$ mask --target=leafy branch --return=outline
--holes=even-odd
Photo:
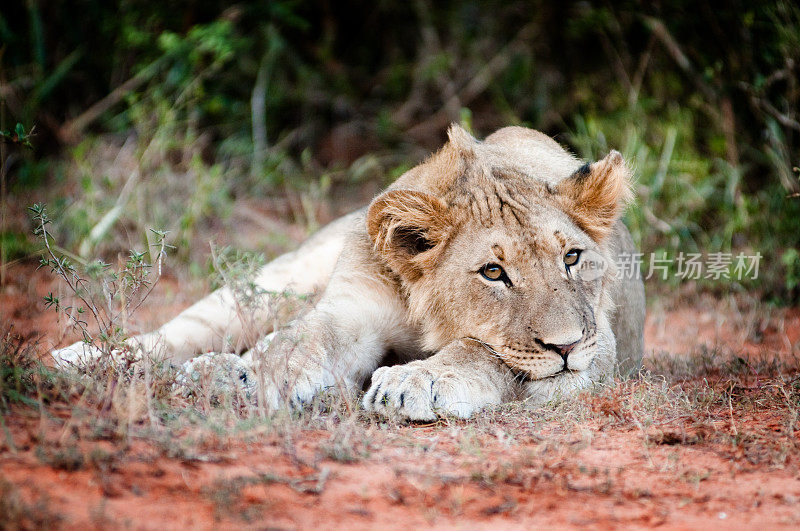
[[[15,129],[11,131],[0,130],[0,141],[25,147],[33,150],[31,139],[34,135],[35,125],[30,131],[26,132],[23,124],[17,122]]]
[[[57,255],[51,243],[52,236],[47,227],[52,223],[43,204],[35,204],[29,208],[36,223],[34,232],[44,243],[45,255],[40,258],[39,268],[46,267],[63,279],[74,296],[82,302],[77,308],[63,305],[59,298],[50,293],[44,298],[46,306],[65,313],[74,327],[78,329],[86,343],[95,343],[95,339],[108,348],[118,347],[124,337],[124,329],[119,324],[124,317],[136,311],[151,293],[161,276],[163,260],[169,247],[166,241],[167,232],[150,229],[155,236],[153,246],[156,250],[149,255],[154,258],[154,264],[146,262],[147,252],[130,251],[122,269],[118,271],[110,271],[111,265],[100,260],[86,264],[85,271],[87,278],[83,278],[69,258]],[[99,327],[99,333],[96,338],[89,332],[88,322],[83,317],[87,310]],[[105,304],[99,304],[91,289],[99,282]]]

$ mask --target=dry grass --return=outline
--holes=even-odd
[[[405,456],[397,465],[398,482],[387,495],[399,506],[433,505],[430,521],[438,521],[443,501],[434,494],[439,488],[449,492],[444,513],[458,516],[467,511],[458,489],[535,490],[546,483],[565,491],[623,499],[647,499],[653,494],[645,488],[628,486],[612,466],[585,464],[580,457],[600,434],[632,434],[640,450],[649,455],[659,448],[706,448],[732,462],[772,469],[786,467],[800,456],[797,438],[800,385],[795,368],[773,359],[755,367],[731,357],[724,363],[709,364],[709,352],[676,361],[677,373],[644,371],[641,376],[568,402],[533,408],[524,403],[507,404],[484,412],[470,421],[444,418],[431,425],[405,424],[365,415],[354,398],[325,395],[303,411],[262,418],[224,398],[213,404],[177,395],[171,385],[174,368],[154,364],[147,379],[140,371],[107,368],[103,378],[77,382],[37,365],[37,369],[60,394],[49,398],[28,395],[33,404],[5,407],[2,415],[19,415],[21,406],[40,416],[41,432],[34,448],[41,463],[63,471],[91,470],[104,491],[113,496],[116,488],[109,478],[125,464],[128,450],[138,441],[146,443],[156,454],[186,463],[225,462],[228,451],[240,444],[276,444],[297,473],[256,473],[222,478],[203,489],[217,520],[253,524],[271,512],[270,504],[248,502],[250,489],[282,484],[298,492],[316,495],[326,488],[327,462],[348,465],[371,462],[390,451]],[[48,507],[44,495],[31,501],[8,483],[2,486],[4,520],[20,528],[58,524],[60,516]],[[652,464],[678,481],[694,485],[707,480],[711,472],[677,455],[674,465]],[[482,509],[484,516],[516,514],[517,503],[512,495]],[[440,467],[443,452],[463,462],[458,468]],[[430,463],[422,468],[404,462],[408,460]]]
[[[17,487],[3,478],[0,478],[0,519],[3,529],[10,531],[29,529],[57,528],[63,519],[51,509],[48,498],[42,493],[34,503],[27,503]]]
[[[21,406],[34,410],[43,423],[54,423],[60,427],[59,443],[69,439],[127,441],[138,438],[153,442],[168,456],[192,459],[208,450],[222,449],[232,439],[245,441],[267,436],[279,436],[289,447],[293,438],[308,430],[326,434],[319,446],[320,457],[346,463],[368,458],[375,433],[382,439],[405,424],[369,416],[360,407],[358,397],[330,392],[321,396],[301,412],[282,412],[272,416],[262,416],[259,409],[242,403],[241,396],[211,379],[201,380],[195,393],[188,395],[174,385],[177,369],[163,362],[146,362],[144,368],[126,361],[99,360],[83,377],[51,370],[39,361],[36,347],[22,344],[9,332],[0,344],[0,362],[3,372],[0,390],[4,415]],[[637,377],[585,394],[576,399],[534,408],[523,402],[507,404],[486,411],[469,421],[444,418],[432,425],[437,430],[456,430],[464,453],[480,452],[479,436],[494,435],[500,428],[511,445],[517,440],[537,440],[557,445],[589,425],[641,431],[642,444],[695,444],[704,440],[729,444],[733,453],[740,448],[748,459],[778,463],[797,446],[793,433],[800,428],[800,379],[795,361],[766,356],[749,360],[736,355],[702,348],[687,356],[661,356]],[[92,461],[72,448],[55,451],[42,447],[41,459],[57,468],[77,469]],[[738,425],[738,419],[766,415],[781,428],[767,433]],[[14,448],[7,429],[5,448]],[[408,441],[393,440],[397,444],[412,444]],[[759,446],[759,456],[752,453]]]

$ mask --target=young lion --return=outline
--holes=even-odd
[[[253,348],[246,356],[269,375],[258,394],[272,408],[303,406],[322,390],[334,386],[357,391],[372,377],[362,402],[365,410],[415,420],[431,420],[441,413],[467,417],[483,407],[521,397],[539,402],[568,397],[583,388],[639,369],[643,353],[644,291],[640,278],[616,278],[615,257],[636,251],[620,217],[630,196],[630,174],[620,154],[614,150],[598,162],[584,165],[545,134],[519,127],[505,127],[479,142],[455,124],[448,132],[449,142],[429,159],[404,174],[366,208],[337,220],[297,249],[264,266],[255,283],[266,291],[307,293],[324,286],[320,301],[306,314],[261,342],[249,341],[233,294],[226,287],[201,300],[153,333],[130,339],[129,345],[143,353],[164,355],[179,363],[205,351]],[[53,353],[61,364],[95,353],[80,343]],[[262,337],[272,331],[266,308],[246,317],[258,321]],[[401,364],[380,366],[389,358]]]

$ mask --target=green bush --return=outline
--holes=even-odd
[[[171,229],[171,242],[181,248],[230,212],[240,197],[298,196],[292,213],[312,228],[317,224],[316,203],[369,182],[383,185],[441,143],[448,121],[464,121],[480,136],[506,124],[523,124],[548,132],[586,158],[599,158],[610,148],[621,149],[636,167],[639,199],[627,218],[644,251],[773,250],[775,258],[759,283],[768,294],[789,301],[798,291],[786,291],[796,267],[788,258],[800,245],[798,158],[800,151],[800,94],[794,81],[800,77],[800,8],[794,2],[761,0],[729,8],[707,9],[687,0],[650,4],[628,1],[597,6],[589,2],[494,1],[387,3],[299,1],[173,3],[83,0],[79,10],[65,3],[44,4],[35,0],[4,7],[0,20],[3,78],[0,129],[9,133],[11,122],[35,125],[35,152],[22,151],[8,168],[9,192],[27,198],[54,183],[74,192],[60,200],[68,226],[59,242],[84,254],[120,251],[154,225]],[[133,169],[140,174],[121,214],[109,221]],[[122,159],[129,173],[114,172]],[[57,196],[47,200],[58,211]]]

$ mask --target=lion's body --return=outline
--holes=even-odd
[[[639,369],[643,348],[644,292],[640,278],[615,278],[614,261],[619,254],[636,252],[628,232],[619,219],[627,197],[628,174],[617,152],[588,167],[543,134],[522,128],[504,128],[480,143],[458,128],[450,128],[450,143],[428,160],[403,175],[366,209],[337,220],[297,249],[263,267],[255,283],[266,291],[323,292],[314,307],[268,341],[258,341],[272,330],[269,310],[242,311],[229,289],[221,289],[183,312],[156,332],[132,339],[144,352],[161,352],[180,362],[204,351],[253,349],[248,354],[269,376],[263,396],[272,407],[303,404],[325,387],[358,389],[372,378],[363,402],[367,410],[414,419],[433,419],[438,412],[467,416],[487,405],[524,397],[543,402]],[[604,267],[595,276],[565,265],[565,254],[575,250]],[[389,353],[400,364],[381,368]]]

